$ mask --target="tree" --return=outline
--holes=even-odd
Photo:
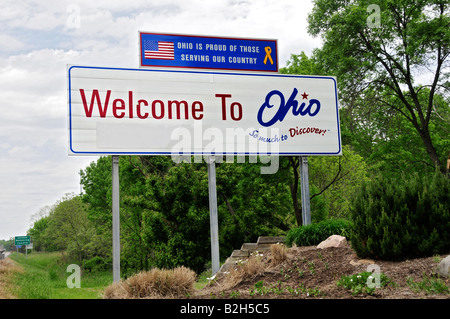
[[[210,261],[210,234],[208,180],[206,163],[175,163],[170,156],[120,156],[121,269],[125,275],[152,267],[169,268],[184,265],[198,272],[204,271],[204,266]],[[289,191],[285,181],[284,171],[274,174],[260,175],[261,163],[227,163],[216,163],[220,251],[222,258],[228,257],[233,250],[241,246],[243,242],[254,241],[261,235],[283,235],[293,223],[292,208],[289,201]],[[96,227],[97,236],[109,242],[104,246],[111,251],[111,226],[111,157],[102,157],[81,172],[83,189],[83,201],[87,204],[88,218]]]
[[[290,60],[287,61],[286,66],[280,69],[280,73],[285,74],[315,75],[325,75],[321,64],[319,60],[318,61],[318,56],[319,50],[315,49],[309,58],[303,50],[299,55],[291,54]]]
[[[54,246],[46,237],[46,231],[48,227],[49,218],[48,216],[44,216],[39,219],[35,221],[32,226],[27,233],[32,238],[33,244],[33,248],[37,251],[50,251],[54,250]]]
[[[378,112],[392,112],[400,115],[409,121],[422,142],[432,164],[445,172],[444,159],[447,154],[439,154],[430,132],[437,94],[448,95],[449,88],[448,73],[450,49],[450,31],[449,2],[445,0],[403,0],[399,1],[387,0],[357,0],[343,1],[317,0],[308,20],[309,24],[309,33],[315,36],[321,35],[323,39],[323,47],[318,54],[326,72],[338,75],[342,95],[346,96],[349,111],[358,96],[366,98],[380,108]]]
[[[343,138],[344,142],[343,149],[343,156],[338,157],[318,156],[311,156],[308,161],[309,169],[311,209],[312,221],[317,222],[329,217],[348,217],[349,201],[354,194],[357,187],[366,179],[367,169],[367,165],[362,157],[354,153],[351,147],[347,145],[350,140]],[[287,63],[286,67],[279,71],[284,74],[326,75],[321,62],[319,49],[315,49],[310,58],[302,51],[299,55],[292,54],[290,59]],[[282,158],[280,162],[280,171],[292,170],[291,176],[285,176],[284,179],[289,187],[294,213],[297,221],[297,225],[302,226],[302,217],[299,184],[299,157],[290,156]],[[344,131],[346,130],[346,125],[341,125]]]

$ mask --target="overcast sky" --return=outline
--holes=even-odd
[[[31,219],[41,208],[52,205],[66,193],[80,193],[79,172],[98,157],[68,157],[67,98],[66,64],[97,66],[139,68],[138,31],[255,38],[278,39],[278,45],[280,66],[284,66],[290,55],[305,51],[308,55],[315,48],[320,46],[320,40],[307,35],[307,15],[312,9],[312,0],[282,0],[129,0],[125,1],[107,0],[64,1],[60,0],[0,0],[0,180],[0,240],[24,234],[32,226]]]

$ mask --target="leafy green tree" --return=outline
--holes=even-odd
[[[282,235],[295,223],[289,189],[289,180],[290,176],[288,164],[285,159],[280,158],[280,168],[276,174],[261,174],[260,171],[262,163],[249,163],[247,158],[245,163],[222,163],[217,165],[217,187],[219,207],[219,224],[223,227],[219,231],[220,236],[227,239],[224,243],[228,244],[228,250],[239,248],[243,242],[255,242],[258,236],[265,235]]]
[[[209,213],[208,176],[206,163],[174,163],[170,156],[120,156],[120,204],[121,226],[121,268],[125,275],[153,267],[171,268],[180,265],[184,265],[201,272],[210,259],[210,236]],[[238,248],[246,241],[255,241],[259,235],[282,235],[293,223],[293,218],[288,189],[281,171],[281,175],[260,175],[261,162],[256,164],[246,163],[216,163],[219,227],[221,258],[227,258],[232,250]],[[111,225],[110,191],[111,157],[102,157],[81,172],[83,189],[83,200],[87,205],[88,217],[96,226],[97,235],[109,241],[106,246],[110,251]]]
[[[51,242],[46,236],[46,231],[48,227],[49,221],[49,216],[45,216],[40,219],[36,220],[33,225],[28,231],[27,234],[32,237],[33,247],[36,251],[51,251],[55,250],[55,246]]]
[[[86,249],[86,245],[92,240],[93,229],[87,217],[86,205],[82,202],[80,197],[73,194],[66,194],[61,200],[57,202],[48,217],[48,224],[46,228],[46,234],[47,240],[51,240],[57,248],[67,250],[69,254],[75,257],[80,262],[89,255]]]
[[[108,231],[112,229],[112,172],[111,170],[112,164],[110,156],[104,156],[99,158],[96,162],[92,162],[85,169],[80,171],[81,184],[83,188],[82,201],[89,204],[88,208],[89,212],[89,218],[93,223],[98,232],[109,237],[108,239],[112,244],[112,233],[108,235]]]
[[[325,75],[325,72],[320,62],[318,54],[320,50],[315,49],[309,58],[303,50],[300,54],[291,54],[290,59],[286,62],[286,67],[280,68],[280,73],[285,74],[315,75]]]
[[[350,146],[345,144],[353,141],[344,135],[343,156],[339,157],[317,156],[312,156],[308,158],[310,186],[311,212],[312,222],[319,222],[329,217],[338,218],[344,218],[348,217],[349,211],[349,201],[357,189],[367,178],[368,168],[363,158],[354,152]],[[320,50],[316,49],[309,58],[303,51],[298,55],[291,54],[291,58],[287,63],[286,67],[281,69],[281,73],[288,74],[319,75],[326,75],[320,60]],[[294,210],[298,226],[302,225],[301,200],[299,185],[299,157],[287,157],[281,160],[287,162],[291,165],[280,165],[280,170],[285,170],[290,168],[292,172],[290,177],[284,177],[286,181],[290,181],[289,186]],[[343,131],[349,130],[346,122],[340,125]],[[354,136],[354,133],[347,133],[347,136]]]
[[[3,249],[6,251],[12,250],[11,249],[14,245],[14,238],[10,238],[9,240],[0,240],[0,245],[3,245]]]
[[[343,145],[343,155],[339,157],[334,156],[330,157],[324,156],[320,156],[310,157],[309,166],[310,181],[313,186],[310,191],[311,203],[319,205],[313,201],[318,197],[322,197],[324,207],[323,216],[319,221],[329,218],[350,218],[350,204],[352,199],[357,193],[360,187],[369,180],[368,166],[363,158],[354,152],[349,145]],[[319,212],[319,207],[316,208]]]
[[[342,89],[340,94],[346,96],[345,100],[350,110],[361,101],[360,97],[370,103],[376,101],[377,112],[400,115],[409,122],[420,139],[433,166],[437,166],[444,172],[444,159],[447,154],[439,153],[430,129],[435,109],[437,94],[448,95],[449,86],[448,77],[448,60],[450,53],[449,2],[442,0],[425,1],[421,0],[404,0],[400,1],[384,0],[361,0],[343,1],[317,0],[308,19],[310,34],[315,36],[322,35],[323,46],[318,53],[325,72],[337,75]],[[365,104],[366,112],[370,106]],[[425,88],[429,92],[423,95]]]

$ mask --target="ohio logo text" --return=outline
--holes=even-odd
[[[286,116],[292,106],[292,114],[295,116],[304,116],[308,114],[312,117],[317,115],[319,113],[321,106],[320,101],[316,99],[310,99],[308,105],[303,101],[299,106],[299,101],[296,100],[296,98],[298,91],[295,87],[293,91],[286,103],[283,93],[277,90],[273,90],[267,94],[264,104],[260,108],[257,115],[257,119],[260,124],[265,127],[271,126],[279,121],[282,122]],[[278,110],[273,116],[272,118],[266,121],[263,118],[265,111],[270,108],[274,107],[271,102],[273,96],[277,96],[280,100]],[[300,95],[302,95],[302,99],[308,99],[308,94],[304,93]]]

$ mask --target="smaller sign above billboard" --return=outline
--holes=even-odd
[[[222,37],[153,33],[139,32],[140,54],[140,67],[164,67],[185,68],[208,69],[234,70],[249,71],[278,72],[278,59],[277,40],[269,39],[253,39]]]

